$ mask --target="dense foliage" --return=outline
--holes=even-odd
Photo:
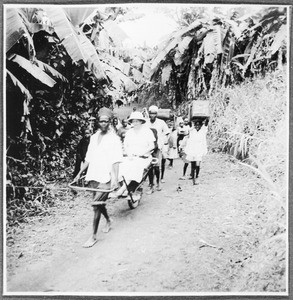
[[[27,35],[20,34],[17,40],[14,40],[16,33],[7,32],[7,45],[6,118],[7,190],[6,204],[7,208],[7,221],[11,224],[16,224],[26,219],[26,217],[46,213],[48,206],[54,204],[54,196],[50,191],[49,184],[53,182],[71,179],[75,155],[76,145],[81,138],[86,127],[90,125],[90,117],[95,117],[100,107],[112,105],[112,100],[105,90],[110,81],[106,78],[100,77],[93,71],[93,65],[86,64],[81,60],[75,62],[57,36],[43,21],[42,10],[25,10],[11,10],[7,12],[7,18],[25,31]],[[33,25],[38,25],[38,29],[33,29]],[[38,23],[38,16],[42,22]]]
[[[96,116],[98,109],[102,106],[111,106],[111,99],[101,92],[100,83],[90,72],[85,71],[83,67],[76,66],[72,63],[65,50],[59,46],[58,52],[53,47],[48,55],[48,63],[57,61],[61,59],[65,62],[60,71],[73,75],[67,84],[60,80],[52,90],[33,82],[31,93],[33,97],[30,103],[30,130],[21,122],[22,110],[21,99],[22,95],[12,87],[12,83],[8,81],[7,92],[7,150],[7,171],[9,185],[7,191],[7,210],[12,213],[8,213],[8,221],[15,222],[22,220],[24,216],[34,215],[37,211],[31,208],[42,199],[42,205],[38,205],[38,211],[45,211],[47,205],[54,203],[49,190],[45,188],[49,182],[63,179],[67,181],[71,178],[72,169],[75,158],[76,143],[81,139],[84,129],[90,124],[89,116]],[[15,122],[15,115],[19,116],[17,122]],[[44,187],[37,189],[29,187]]]
[[[200,10],[183,13],[182,29],[173,34],[163,42],[156,56],[152,62],[152,70],[151,74],[152,84],[147,83],[141,97],[147,101],[152,99],[159,104],[163,103],[172,107],[176,107],[184,102],[202,97],[208,98],[217,90],[233,84],[244,82],[248,78],[252,78],[257,75],[264,75],[268,72],[282,67],[286,60],[286,55],[287,17],[285,8],[267,8],[256,14],[240,15],[236,12],[231,12],[230,16],[224,15],[217,11],[211,16]]]
[[[89,122],[89,118],[95,115],[100,106],[111,106],[116,91],[123,93],[134,90],[139,81],[132,82],[129,76],[140,78],[145,71],[150,74],[152,81],[148,81],[140,87],[140,99],[147,105],[155,103],[164,108],[171,108],[184,115],[191,99],[205,99],[211,101],[215,115],[213,121],[218,131],[213,133],[213,139],[219,149],[233,153],[239,158],[243,159],[254,156],[259,160],[261,156],[258,152],[258,135],[264,132],[263,127],[273,129],[272,118],[264,120],[251,116],[244,108],[251,105],[261,115],[262,111],[273,112],[270,105],[262,101],[269,98],[269,94],[261,94],[263,98],[256,97],[257,102],[245,104],[246,98],[238,99],[240,118],[230,117],[235,113],[236,101],[232,91],[244,88],[241,84],[252,85],[246,80],[258,76],[262,76],[273,70],[281,70],[287,59],[286,44],[286,10],[275,8],[265,9],[258,14],[243,17],[245,11],[225,15],[215,9],[212,19],[204,9],[184,10],[179,18],[182,28],[173,34],[162,44],[152,62],[151,72],[137,56],[133,56],[121,46],[124,36],[114,22],[118,15],[125,17],[127,11],[113,7],[97,13],[88,22],[83,22],[90,13],[89,11],[64,10],[52,7],[44,11],[40,9],[10,9],[7,13],[8,24],[12,27],[7,30],[6,56],[7,78],[6,84],[7,176],[7,201],[8,221],[14,223],[23,220],[27,216],[35,213],[33,209],[41,198],[42,203],[36,211],[46,211],[46,206],[54,203],[47,185],[54,180],[69,180],[72,170],[76,146]],[[279,98],[274,97],[277,108]],[[260,149],[269,149],[271,144]],[[268,167],[276,171],[277,167]],[[130,68],[130,61],[135,66]],[[233,119],[233,124],[227,121]],[[231,96],[229,90],[232,85]]]

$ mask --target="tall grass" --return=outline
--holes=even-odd
[[[288,132],[289,122],[288,109],[289,101],[286,90],[286,74],[280,71],[269,74],[264,78],[257,78],[239,85],[217,91],[210,100],[212,113],[210,131],[209,129],[210,146],[212,150],[228,152],[238,158],[240,163],[251,169],[263,179],[263,183],[267,186],[270,192],[265,194],[263,199],[255,213],[261,215],[261,208],[265,206],[266,216],[261,232],[253,226],[251,229],[254,235],[258,237],[260,243],[257,250],[252,253],[252,257],[240,276],[243,280],[236,283],[236,291],[286,291],[285,277],[287,268],[286,261],[287,222],[286,217],[287,212],[286,201],[288,188],[287,184],[288,148],[289,137]]]
[[[288,102],[288,98],[286,90],[286,73],[278,71],[267,75],[265,78],[258,78],[236,86],[226,88],[218,91],[214,95],[211,99],[211,108],[212,114],[210,130],[211,149],[227,152],[246,163],[257,172],[266,180],[277,195],[282,198],[286,195],[286,176],[288,149],[288,115],[287,111]]]

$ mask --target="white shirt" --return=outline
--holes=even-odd
[[[191,129],[189,125],[184,125],[184,135],[188,135]]]
[[[165,137],[170,131],[165,121],[164,121],[160,119],[156,118],[155,122],[153,123],[152,124],[149,118],[146,123],[149,128],[152,128],[157,130],[158,138],[158,148],[161,150],[164,144]]]
[[[206,138],[208,127],[203,125],[199,131],[198,131],[194,128],[190,129],[189,137],[186,141],[185,153],[190,156],[203,155],[207,154],[207,142]]]
[[[150,154],[150,152],[146,153],[146,150],[149,149],[154,148],[155,137],[154,136],[153,132],[147,126],[143,125],[142,126],[137,132],[133,127],[126,132],[124,141],[124,145],[125,151],[128,156],[131,155],[135,155],[139,156],[146,155],[146,156]]]
[[[85,159],[89,164],[86,176],[86,181],[94,180],[101,183],[108,183],[111,179],[112,166],[116,163],[121,162],[123,157],[122,150],[122,145],[120,140],[118,136],[112,131],[108,131],[102,138],[99,145],[98,142],[98,138],[100,134],[100,131],[98,131],[92,135],[90,141]]]

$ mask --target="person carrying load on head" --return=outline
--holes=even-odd
[[[122,152],[122,145],[120,140],[113,130],[110,129],[111,119],[113,115],[112,111],[107,108],[101,108],[98,113],[98,118],[99,128],[96,133],[91,136],[87,152],[85,158],[85,162],[83,163],[79,172],[75,178],[75,182],[79,179],[84,170],[88,169],[87,171],[85,180],[89,183],[88,187],[96,189],[107,190],[113,189],[118,187],[118,183],[119,165],[122,161],[123,157]],[[97,233],[101,214],[106,218],[106,227],[104,232],[108,232],[111,226],[111,222],[106,207],[106,201],[110,192],[95,191],[93,194],[93,200],[92,204],[94,212],[93,226],[93,230],[91,235],[87,242],[82,247],[92,247],[97,241]]]
[[[132,123],[133,127],[126,132],[124,140],[124,149],[126,156],[120,166],[119,171],[119,178],[124,177],[125,181],[121,187],[115,192],[111,193],[110,197],[118,197],[122,195],[127,192],[127,187],[124,183],[128,184],[133,181],[137,183],[140,183],[143,177],[144,168],[145,169],[149,166],[152,160],[151,152],[154,148],[155,144],[155,138],[153,133],[145,124],[146,121],[141,112],[136,111],[131,113],[129,120]]]
[[[156,178],[157,187],[155,188],[159,191],[161,190],[160,179],[160,171],[162,160],[162,149],[164,145],[165,136],[170,132],[168,127],[165,121],[162,120],[157,118],[158,111],[158,107],[154,105],[151,105],[148,110],[149,118],[146,123],[146,125],[150,128],[156,129],[158,138],[158,149],[156,152],[156,156],[154,156],[158,159],[158,163],[154,165],[154,171]],[[150,190],[146,193],[149,194],[154,193],[153,175],[154,174],[150,173]]]
[[[184,151],[186,154],[186,160],[191,161],[191,177],[194,185],[198,184],[198,179],[200,168],[200,166],[203,156],[207,154],[207,142],[206,137],[208,128],[209,116],[204,121],[193,119],[194,127],[190,131],[188,139],[186,141],[186,145]]]

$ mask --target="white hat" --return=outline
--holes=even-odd
[[[128,120],[128,121],[132,122],[131,121],[135,119],[135,120],[139,120],[143,121],[144,124],[146,121],[141,112],[135,111],[136,112],[132,112]]]
[[[158,107],[154,105],[153,105],[149,107],[149,112],[158,113]]]

